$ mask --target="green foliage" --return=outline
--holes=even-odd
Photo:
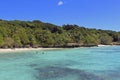
[[[14,42],[14,45],[13,46],[17,47],[21,47],[22,45],[21,40],[18,34],[13,34],[12,39],[13,37]]]
[[[66,24],[68,25],[59,26],[52,24],[48,23],[44,23],[38,20],[30,21],[22,21],[16,20],[12,21],[0,20],[0,47],[23,47],[27,45],[33,46],[37,45],[38,46],[49,46],[47,47],[56,46],[64,46],[68,44],[69,43],[86,44],[110,44],[114,42],[120,43],[120,32],[118,32],[107,30],[102,30],[90,29],[83,27],[81,27],[77,25],[72,25]]]
[[[0,35],[0,47],[4,45],[4,42],[3,37],[4,36]]]
[[[9,37],[5,37],[4,40],[4,47],[12,47],[14,43],[14,40],[13,39]]]
[[[106,44],[104,45],[111,44],[113,40],[113,38],[111,36],[104,35],[100,37],[101,44]]]

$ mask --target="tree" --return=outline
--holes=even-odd
[[[4,44],[3,36],[0,34],[0,46],[1,48]]]
[[[13,39],[9,37],[5,37],[4,40],[4,47],[13,47],[14,41]]]
[[[14,41],[14,46],[17,47],[21,47],[22,45],[20,38],[18,34],[14,34],[12,37]]]
[[[111,36],[104,35],[100,37],[101,44],[103,44],[107,45],[112,43],[113,39]]]

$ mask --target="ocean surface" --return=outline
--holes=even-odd
[[[120,80],[120,46],[108,46],[104,47],[98,47],[84,48],[62,49],[58,50],[34,51],[19,52],[5,53],[3,55],[1,51],[0,54],[0,80]]]

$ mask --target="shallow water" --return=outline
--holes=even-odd
[[[102,47],[84,48],[64,49],[60,50],[56,50],[40,51],[35,51],[19,52],[0,54],[0,80],[120,80],[120,46],[108,46],[106,47]]]

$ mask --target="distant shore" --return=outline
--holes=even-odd
[[[52,47],[48,48],[50,47],[45,48],[39,47],[41,48],[9,48],[3,49],[5,48],[0,48],[0,53],[4,52],[8,52],[6,53],[11,52],[17,52],[28,51],[41,50],[55,50],[59,49],[72,48],[82,48],[80,47]],[[117,45],[98,45],[96,46],[81,46],[84,47],[99,47],[112,46],[119,46]]]
[[[40,50],[54,50],[59,49],[72,48],[85,47],[97,47],[97,45],[82,45],[76,44],[72,43],[74,44],[70,44],[66,46],[47,46],[37,47],[33,47],[29,46],[24,48],[25,47],[19,48],[0,48],[0,52],[16,52],[27,51]]]
[[[41,50],[51,50],[64,49],[62,48],[11,48],[5,49],[1,48],[0,51],[0,53],[5,52],[17,52],[28,51]]]
[[[120,46],[120,45],[100,45],[102,44],[98,45],[98,47],[102,47],[111,46]]]

